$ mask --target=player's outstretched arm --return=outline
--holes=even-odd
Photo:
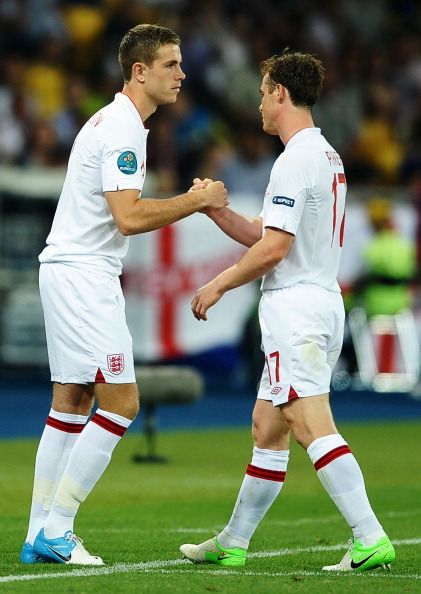
[[[133,235],[154,230],[175,222],[194,213],[207,208],[218,209],[222,208],[228,204],[227,192],[222,182],[217,181],[209,184],[204,188],[197,191],[190,191],[168,199],[140,198],[138,190],[123,190],[112,192],[106,192],[105,196],[118,229],[124,235]]]
[[[227,207],[218,209],[209,207],[202,210],[224,233],[239,243],[249,248],[262,238],[262,219],[259,217],[252,218],[238,213]],[[199,178],[194,178],[191,190],[194,191],[204,188],[213,181],[207,178],[202,180]]]

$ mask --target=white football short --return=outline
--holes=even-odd
[[[306,284],[299,284],[291,287],[263,292],[259,307],[259,317],[262,334],[262,349],[266,357],[257,398],[272,401],[274,406],[285,403],[295,398],[313,396],[328,393],[330,389],[331,373],[338,359],[342,347],[344,323],[344,308],[341,294],[330,291],[316,285]]]
[[[40,292],[44,314],[49,361],[52,381],[60,383],[75,383],[79,384],[98,383],[111,383],[115,384],[135,382],[132,339],[126,323],[124,297],[122,293],[119,277],[102,271],[85,270],[74,266],[57,263],[43,263],[40,268]]]

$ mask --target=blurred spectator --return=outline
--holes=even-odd
[[[105,3],[98,0],[90,0],[87,3],[82,0],[64,3],[63,8],[63,12],[69,35],[73,47],[72,64],[80,69],[89,70],[93,67],[102,59],[101,52],[101,45],[98,43],[106,27],[106,12]]]
[[[8,162],[13,163],[18,162],[26,147],[27,137],[27,127],[31,117],[31,104],[29,100],[25,95],[23,91],[23,83],[25,68],[23,59],[14,54],[10,54],[4,59],[1,70],[0,79],[0,162]]]
[[[40,41],[38,50],[32,62],[26,69],[24,85],[25,91],[32,99],[37,113],[40,117],[52,118],[58,111],[62,109],[65,103],[65,87],[66,75],[64,55],[65,55],[65,47],[61,41],[53,37],[46,37]]]
[[[412,290],[411,283],[415,278],[417,269],[415,247],[414,242],[401,234],[394,226],[390,201],[385,198],[373,198],[368,205],[368,216],[373,232],[373,236],[363,251],[364,274],[354,283],[353,292],[355,302],[364,308],[369,318],[375,315],[394,315],[412,306]]]
[[[65,103],[62,110],[58,111],[52,119],[52,123],[59,143],[61,147],[69,153],[75,138],[78,132],[87,119],[97,111],[104,105],[105,101],[104,97],[96,93],[84,76],[73,75],[68,77],[65,89]]]
[[[16,112],[16,107],[15,98],[8,88],[0,87],[0,161],[5,162],[14,162],[22,153],[25,146],[25,137],[24,122],[18,116]]]
[[[333,145],[346,157],[359,132],[362,123],[364,93],[363,88],[363,82],[355,71],[357,67],[355,62],[359,57],[356,48],[350,48],[349,52],[341,64],[332,63],[327,66],[323,94],[314,108],[314,116],[316,125],[322,129],[323,134],[330,138]],[[342,79],[344,70],[348,75]],[[348,117],[343,117],[345,112]]]
[[[31,150],[27,155],[25,161],[26,165],[44,168],[60,166],[64,166],[67,161],[68,152],[62,150],[58,138],[50,121],[46,119],[37,119],[33,125],[29,139],[29,143]]]
[[[223,120],[211,107],[195,100],[190,90],[182,91],[176,103],[170,106],[168,110],[171,114],[172,136],[172,148],[175,154],[173,163],[178,169],[180,187],[189,186],[196,175],[208,146],[214,141],[228,134]],[[167,134],[166,138],[161,139],[166,143],[171,142],[171,136]],[[165,145],[161,144],[161,150],[165,152]]]
[[[382,183],[396,183],[404,153],[404,147],[396,131],[395,125],[398,107],[396,94],[387,84],[379,83],[370,88],[365,111],[365,115],[361,123],[359,132],[354,148],[356,158],[372,166],[378,173],[378,181]]]
[[[395,315],[406,309],[411,309],[413,305],[413,288],[412,284],[416,277],[417,273],[416,251],[414,242],[403,235],[395,228],[390,200],[380,197],[375,197],[368,204],[367,213],[373,235],[362,251],[363,271],[359,278],[355,280],[351,289],[351,293],[346,295],[345,303],[348,313],[353,308],[358,306],[363,308],[368,319],[378,315]],[[356,355],[347,323],[345,333],[340,365],[351,375],[357,371]]]
[[[31,135],[29,139],[31,146],[31,150],[25,163],[33,167],[52,167],[63,166],[67,163],[68,152],[61,147],[56,133],[50,121],[46,119],[38,119],[35,123],[31,131]]]

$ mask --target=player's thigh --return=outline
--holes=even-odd
[[[321,395],[295,399],[286,404],[281,407],[284,416],[295,438],[302,446],[306,448],[317,438],[333,434],[338,432],[336,428],[330,406],[328,393]]]
[[[278,450],[286,450],[289,446],[289,426],[283,415],[281,408],[273,405],[271,401],[258,399],[253,410],[252,421],[252,429],[254,442],[256,446],[263,449]]]
[[[139,395],[136,383],[116,384],[99,383],[95,385],[95,395],[99,408],[122,416],[129,419],[134,419],[139,411]]]

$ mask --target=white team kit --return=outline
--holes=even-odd
[[[262,345],[265,355],[265,364],[257,398],[271,400],[275,406],[296,398],[328,393],[332,370],[339,356],[343,339],[344,309],[337,276],[344,233],[346,182],[342,161],[336,152],[321,134],[320,128],[307,128],[295,134],[288,142],[284,151],[275,162],[265,195],[262,213],[263,227],[281,229],[296,236],[286,258],[263,278],[259,316],[262,333]]]
[[[122,259],[127,253],[129,239],[118,231],[103,192],[130,189],[142,190],[145,176],[147,131],[134,104],[125,94],[117,93],[113,102],[96,113],[83,127],[76,138],[69,161],[67,173],[46,247],[40,255],[40,292],[43,306],[52,381],[63,383],[131,383],[135,381],[131,337],[125,320],[124,301],[119,279],[122,268]]]

